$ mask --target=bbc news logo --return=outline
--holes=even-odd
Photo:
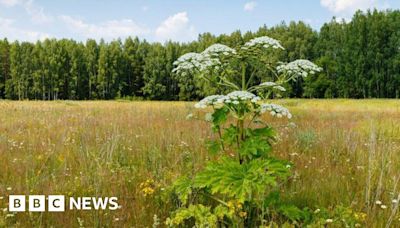
[[[27,211],[34,212],[45,212],[47,207],[47,212],[63,212],[66,210],[105,210],[107,209],[112,210],[116,210],[120,208],[117,197],[106,197],[102,198],[92,197],[69,197],[67,203],[64,195],[47,195],[47,199],[45,195],[31,195],[27,196],[23,195],[9,195],[9,212],[23,212]]]

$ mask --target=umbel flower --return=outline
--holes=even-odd
[[[257,46],[268,48],[280,49],[284,50],[283,46],[281,45],[279,41],[274,39],[267,36],[262,36],[264,37],[259,37],[255,38],[244,44],[245,45],[241,48],[244,49],[246,49]]]
[[[300,59],[286,64],[282,64],[277,67],[277,72],[280,73],[285,73],[291,76],[307,77],[309,73],[310,74],[314,74],[323,70],[315,64],[308,60]]]
[[[237,54],[234,49],[222,44],[213,44],[201,53],[192,53],[194,52],[187,53],[178,58],[173,64],[176,67],[172,71],[173,73],[182,74],[184,75],[191,72],[196,71],[202,72],[208,69],[214,68],[218,69],[222,62],[218,59],[222,56],[228,56]]]
[[[263,114],[267,112],[271,115],[275,117],[281,118],[283,117],[292,118],[292,115],[287,108],[276,104],[262,103],[260,105],[261,98],[255,94],[245,91],[235,91],[225,95],[213,95],[206,97],[197,103],[195,104],[195,108],[203,109],[211,106],[215,108],[219,108],[225,105],[234,105],[245,104],[249,103],[253,104],[258,113]]]
[[[279,118],[286,117],[289,119],[293,118],[292,117],[292,115],[287,108],[284,107],[276,104],[261,104],[260,111],[261,114],[268,112],[273,116],[275,117],[275,116]]]

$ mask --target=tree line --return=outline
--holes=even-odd
[[[234,47],[241,45],[252,38],[266,35],[281,41],[286,50],[273,54],[288,62],[297,59],[309,59],[325,69],[320,74],[312,75],[305,79],[291,83],[287,95],[291,97],[335,98],[400,98],[400,11],[396,10],[379,11],[375,10],[364,12],[358,11],[349,22],[339,21],[334,18],[316,31],[303,22],[282,23],[273,27],[262,26],[257,31],[244,33],[237,31],[230,34],[216,36],[209,33],[200,34],[198,40],[188,43],[167,42],[163,44],[149,42],[135,38],[120,39],[109,42],[90,40],[79,42],[68,39],[47,39],[36,43],[0,40],[0,98],[22,100],[22,99],[41,100],[69,99],[74,100],[132,98],[156,100],[195,100],[207,95],[211,90],[200,84],[193,75],[178,77],[172,73],[173,63],[179,56],[188,52],[201,52],[211,44],[219,43]]]

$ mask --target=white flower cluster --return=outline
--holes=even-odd
[[[223,103],[224,95],[212,95],[204,98],[197,103],[195,104],[195,108],[206,108],[207,106],[219,104]]]
[[[191,53],[187,53],[179,57],[173,64],[178,67],[174,68],[172,72],[189,71],[193,70],[194,68],[198,68],[198,69],[202,67],[203,57],[201,54],[190,52]]]
[[[277,67],[277,71],[280,73],[287,73],[290,75],[294,75],[306,77],[310,74],[315,74],[315,72],[319,72],[323,69],[320,67],[308,60],[300,59],[301,60],[296,60],[292,62],[286,64],[282,64]]]
[[[225,55],[227,56],[232,54],[236,54],[236,52],[234,49],[222,44],[218,44],[218,43],[210,46],[202,52],[202,55],[206,56],[210,56],[212,57],[214,56]]]
[[[219,44],[213,44],[201,53],[187,53],[178,58],[173,64],[176,66],[172,71],[174,73],[181,73],[183,74],[195,70],[203,71],[211,67],[215,66],[217,69],[221,63],[218,58],[221,55],[230,56],[228,55],[236,54],[235,50],[225,45]]]
[[[249,100],[253,103],[257,103],[261,98],[252,93],[245,91],[234,91],[225,96],[225,103],[229,103],[238,104],[240,100],[241,101],[247,101]]]
[[[261,98],[252,93],[245,91],[235,91],[225,95],[213,95],[206,97],[197,103],[195,104],[195,108],[205,108],[208,106],[216,106],[224,104],[233,104],[237,105],[241,102],[245,102],[249,101],[252,103],[256,103],[261,100]]]
[[[281,45],[279,41],[274,39],[267,36],[261,36],[263,37],[258,37],[251,40],[245,43],[243,49],[246,49],[251,47],[260,45],[261,46],[265,48],[269,48],[271,47],[275,49],[282,49],[284,50],[283,46]]]
[[[271,88],[284,92],[287,90],[282,86],[281,86],[278,84],[274,82],[264,82],[260,84],[259,87]]]
[[[292,118],[292,114],[290,113],[288,109],[280,105],[274,104],[269,104],[265,103],[267,104],[261,104],[260,109],[260,113],[262,114],[266,112],[268,112],[273,116],[277,116],[275,117],[281,118],[285,116],[289,119]]]

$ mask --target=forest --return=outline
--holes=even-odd
[[[320,31],[316,31],[310,26],[303,22],[282,23],[272,27],[263,26],[254,32],[235,31],[229,35],[214,35],[207,33],[199,35],[198,40],[187,43],[169,42],[163,43],[152,43],[136,38],[119,39],[108,42],[90,39],[85,42],[79,42],[68,39],[48,39],[34,43],[17,41],[11,42],[6,39],[0,41],[0,99],[27,100],[55,100],[59,99],[74,100],[119,99],[172,100],[197,100],[209,94],[209,89],[197,81],[195,75],[178,76],[172,73],[173,63],[180,55],[190,52],[200,52],[210,45],[216,43],[224,44],[234,48],[243,44],[253,38],[266,35],[281,41],[286,50],[273,54],[272,58],[278,58],[288,62],[297,59],[309,59],[323,68],[322,72],[291,83],[285,97],[310,98],[400,98],[400,10],[374,11],[365,12],[357,11],[350,21],[333,19],[321,27]],[[256,75],[253,80],[264,81],[271,76],[265,75]]]

